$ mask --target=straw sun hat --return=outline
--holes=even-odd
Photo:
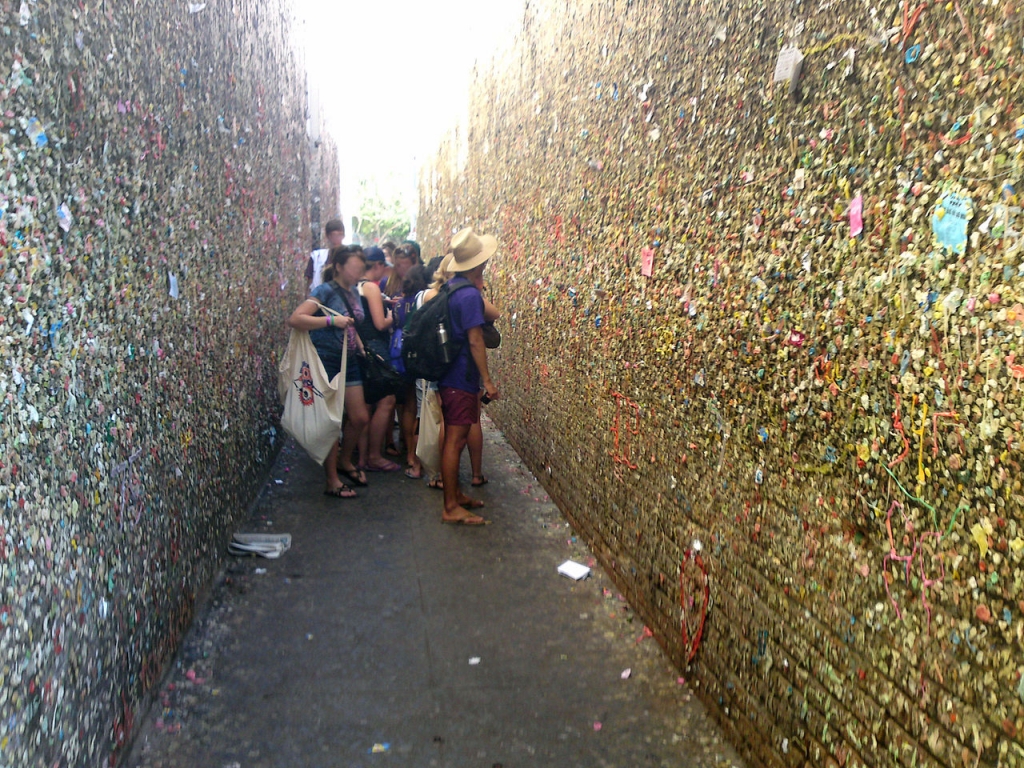
[[[451,242],[450,265],[442,263],[442,267],[454,272],[464,272],[469,271],[484,263],[492,257],[498,248],[498,243],[494,236],[476,234],[470,226],[453,235]]]

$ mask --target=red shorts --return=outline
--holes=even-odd
[[[466,391],[449,387],[440,388],[440,395],[442,407],[444,424],[450,426],[470,426],[479,422],[480,418],[480,404],[479,393]]]

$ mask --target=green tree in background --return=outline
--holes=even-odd
[[[359,197],[361,201],[358,213],[353,219],[353,230],[358,234],[360,241],[365,244],[380,242],[387,239],[398,241],[406,239],[411,231],[411,218],[408,206],[399,196],[383,193],[373,179],[364,179],[359,182]]]

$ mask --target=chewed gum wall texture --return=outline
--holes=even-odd
[[[452,131],[421,178],[420,236],[428,252],[442,252],[452,231],[469,224],[497,236],[502,247],[486,274],[506,337],[491,358],[505,397],[488,410],[587,539],[674,661],[727,726],[753,766],[1024,766],[1024,493],[1022,482],[1024,427],[1024,177],[1024,25],[1017,3],[976,0],[884,2],[570,2],[530,4],[515,44],[476,73],[467,119]]]
[[[0,606],[0,766],[92,766],[116,764],[133,734],[138,713],[177,647],[202,590],[212,577],[232,527],[253,497],[276,446],[276,360],[286,342],[284,318],[305,292],[302,270],[318,223],[310,212],[336,208],[338,165],[331,142],[308,142],[304,66],[293,46],[291,10],[278,0],[201,3],[0,0]]]

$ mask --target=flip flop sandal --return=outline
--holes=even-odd
[[[477,476],[474,476],[471,482],[471,487],[479,487],[487,484],[489,481],[486,476],[481,475]]]
[[[484,501],[475,499],[473,499],[459,505],[466,509],[478,509],[483,508],[486,506]]]
[[[368,487],[368,483],[366,481],[361,469],[354,468],[350,470],[347,470],[339,468],[338,472],[348,478],[352,484],[358,487]]]
[[[416,474],[412,468],[407,468],[404,473],[407,478],[414,479],[422,479],[422,473]]]
[[[328,489],[324,491],[324,495],[330,496],[335,498],[346,499],[356,498],[358,495],[355,491],[348,486],[344,484],[336,489]]]
[[[471,515],[453,519],[442,519],[442,524],[469,526],[473,527],[490,525],[492,521],[486,519],[477,515]]]
[[[427,483],[427,487],[431,489],[443,491],[443,481],[436,478]]]
[[[371,472],[392,472],[400,470],[401,466],[394,462],[387,461],[382,465],[380,466],[366,465],[361,468]]]

